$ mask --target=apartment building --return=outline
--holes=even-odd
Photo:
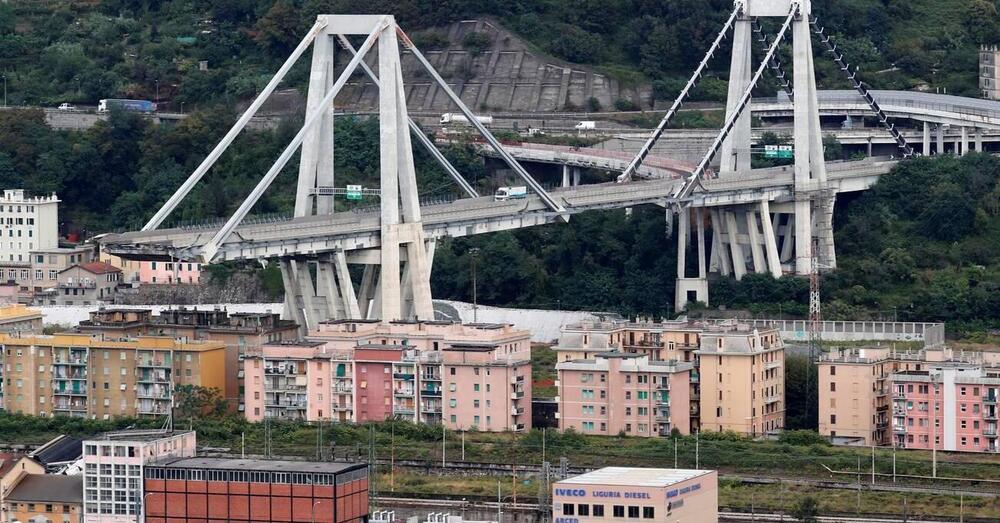
[[[475,429],[487,431],[524,430],[530,428],[531,375],[530,362],[530,334],[507,325],[485,324],[456,324],[445,322],[382,322],[345,320],[322,323],[307,341],[265,345],[259,355],[248,355],[243,362],[246,387],[246,415],[248,419],[283,418],[314,420],[326,419],[359,422],[381,420],[392,417],[427,423],[440,423],[457,430]]]
[[[117,256],[102,252],[99,260],[108,263],[122,270],[123,276],[123,282],[131,284],[196,284],[200,283],[202,264],[196,262],[131,260],[127,260]]]
[[[167,336],[177,339],[198,340],[219,342],[225,344],[225,388],[221,391],[233,410],[243,410],[244,378],[242,372],[241,360],[249,353],[257,354],[264,344],[296,339],[298,335],[297,325],[293,321],[281,320],[279,314],[270,312],[254,313],[231,313],[221,308],[205,309],[178,307],[165,310],[154,316],[149,309],[102,308],[90,313],[89,319],[81,322],[75,330],[81,332],[95,334],[108,338],[143,336]]]
[[[36,523],[47,522],[70,523],[80,523],[82,519],[83,478],[77,475],[31,474],[27,474],[15,485],[0,504],[0,511],[3,515],[4,521]]]
[[[37,249],[52,249],[58,247],[58,197],[54,194],[47,196],[28,196],[23,189],[6,189],[0,197],[0,267],[20,269],[30,263],[30,252]]]
[[[106,339],[85,334],[68,334],[20,336],[0,334],[0,407],[7,411],[42,416],[65,415],[109,419],[114,416],[162,415],[167,413],[172,403],[173,391],[177,385],[194,385],[225,390],[225,347],[222,343],[209,341],[180,341],[173,338],[144,336],[132,338]]]
[[[39,305],[48,304],[48,300],[36,296],[58,285],[58,273],[74,265],[88,263],[94,261],[94,249],[90,246],[79,246],[77,247],[56,247],[31,250],[25,262],[11,264],[0,261],[0,281],[17,286],[21,292],[38,297],[36,301]]]
[[[556,398],[560,430],[572,429],[585,434],[645,436],[668,436],[675,429],[684,434],[690,434],[690,374],[694,367],[693,362],[651,361],[649,356],[611,351],[595,354],[594,358],[557,362],[559,396]]]
[[[153,461],[170,458],[190,458],[196,455],[197,439],[194,431],[137,430],[125,430],[103,434],[98,438],[83,441],[83,503],[84,523],[137,523],[144,520],[142,509],[147,498],[143,480],[146,466]]]
[[[777,330],[760,331],[740,324],[712,324],[701,335],[701,348],[697,351],[700,364],[700,384],[701,388],[700,421],[702,430],[732,431],[753,436],[761,436],[784,428],[785,403],[784,398],[784,345]]]
[[[887,445],[891,443],[890,419],[891,398],[890,375],[895,372],[921,370],[929,361],[940,361],[950,358],[950,352],[942,347],[918,351],[897,351],[889,347],[856,347],[852,348],[835,348],[821,355],[817,361],[818,387],[818,429],[820,434],[828,437],[835,443],[867,445]]]
[[[998,419],[997,400],[1000,395],[1000,378],[988,375],[981,364],[956,361],[928,363],[924,369],[895,372],[890,376],[892,395],[892,444],[902,448],[933,449],[953,451],[998,452],[997,431]]]
[[[714,431],[729,430],[752,436],[761,435],[784,426],[784,405],[783,346],[777,329],[755,330],[746,325],[731,321],[715,321],[699,322],[678,320],[658,322],[644,321],[640,322],[618,321],[584,322],[563,327],[558,343],[553,347],[559,364],[596,361],[606,354],[622,354],[648,358],[648,363],[667,362],[683,369],[688,363],[687,421],[681,421],[679,383],[672,383],[670,427],[687,427],[688,431],[710,430]],[[559,387],[560,399],[565,395],[564,388],[568,384],[560,380]],[[659,435],[659,431],[648,431],[651,436]],[[712,357],[710,362],[705,361],[705,355]],[[714,379],[706,379],[709,371]],[[721,372],[724,380],[716,379]]]
[[[35,309],[29,308],[21,304],[9,304],[0,306],[0,332],[5,333],[32,333],[41,334],[43,326],[43,318],[41,312]]]
[[[52,304],[65,306],[82,305],[86,306],[113,303],[117,288],[121,282],[121,270],[104,262],[90,262],[69,267],[59,272],[57,276],[57,283],[54,293],[50,292],[39,298]]]

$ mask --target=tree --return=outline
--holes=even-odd
[[[463,38],[462,43],[463,48],[467,50],[473,57],[477,57],[490,47],[492,40],[488,34],[481,32],[472,31],[474,32],[467,33]]]
[[[265,15],[258,20],[256,26],[257,34],[254,39],[274,55],[283,57],[289,54],[300,38],[301,32],[301,24],[298,11],[290,4],[283,0],[279,0],[272,5]]]
[[[177,418],[190,418],[209,416],[217,417],[226,414],[228,407],[227,402],[218,388],[211,388],[194,385],[177,385],[174,390],[174,413]]]

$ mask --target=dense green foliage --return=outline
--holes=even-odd
[[[677,0],[668,2],[641,0],[534,1],[416,0],[101,0],[75,1],[0,3],[0,65],[7,76],[11,103],[50,104],[67,101],[92,103],[101,98],[121,96],[155,99],[176,110],[182,102],[189,108],[220,101],[230,103],[258,91],[320,13],[391,13],[428,49],[447,45],[443,32],[427,30],[477,16],[492,16],[542,50],[569,61],[595,65],[626,81],[652,81],[658,98],[671,98],[708,47],[732,6],[731,0]],[[869,83],[881,87],[905,88],[923,84],[958,94],[976,94],[977,46],[982,43],[995,44],[999,35],[996,5],[988,0],[831,0],[814,5],[822,24],[839,37],[840,47]],[[717,58],[694,98],[717,99],[724,97],[728,60]],[[843,74],[819,51],[817,62],[821,86],[844,86]],[[453,43],[477,53],[485,49],[483,37],[472,35]],[[305,84],[308,60],[294,69],[285,83],[296,86]],[[774,94],[776,84],[766,83],[760,92]],[[207,61],[209,70],[200,70],[199,61]]]

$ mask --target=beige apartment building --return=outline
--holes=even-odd
[[[753,436],[765,435],[783,428],[785,411],[784,390],[784,345],[777,330],[760,331],[736,324],[727,325],[716,324],[703,332],[699,351],[701,395],[701,429],[713,431],[732,431]]]
[[[65,415],[108,419],[114,416],[166,415],[172,403],[174,388],[178,385],[194,385],[225,390],[225,346],[218,342],[197,341],[185,342],[166,337],[146,337],[105,339],[84,334],[35,335],[24,336],[0,334],[0,408],[6,411],[41,416]]]
[[[155,316],[150,309],[109,308],[99,309],[89,314],[89,319],[81,322],[75,329],[80,332],[100,335],[105,338],[145,336],[168,336],[172,338],[221,342],[226,347],[225,364],[226,388],[222,391],[232,410],[244,411],[244,377],[242,367],[242,359],[249,354],[259,355],[262,345],[297,339],[298,327],[294,322],[280,319],[279,314],[271,312],[251,313],[232,313],[220,308],[204,309],[181,307],[164,310]]]
[[[35,309],[29,308],[21,304],[0,305],[0,332],[5,333],[29,333],[41,334],[43,327],[43,318],[41,312]]]
[[[557,345],[553,347],[559,364],[595,361],[605,354],[618,353],[648,358],[648,363],[666,362],[674,365],[689,364],[686,423],[680,420],[678,383],[672,383],[670,427],[687,427],[692,433],[701,430],[721,431],[728,430],[756,437],[784,427],[784,347],[777,329],[758,330],[734,321],[715,321],[697,322],[678,320],[658,322],[605,321],[570,324],[563,328]],[[616,434],[625,428],[608,426],[609,433]],[[563,383],[560,379],[560,399],[563,395]]]

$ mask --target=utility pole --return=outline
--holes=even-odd
[[[876,480],[875,479],[875,464],[876,454],[875,447],[873,444],[872,449],[872,453],[871,476],[871,484],[874,485]]]
[[[474,247],[469,250],[471,271],[473,307],[474,319],[473,323],[478,323],[478,311],[477,288],[476,261],[479,255],[480,249]]]
[[[7,106],[7,86],[6,75],[5,73],[1,75],[3,80],[3,105],[5,109]]]
[[[442,468],[446,468],[446,427],[442,421]]]
[[[810,289],[809,298],[809,321],[808,328],[809,350],[809,363],[806,369],[806,390],[808,423],[812,421],[818,399],[814,393],[813,374],[820,349],[821,333],[820,329],[821,315],[821,306],[819,272],[819,238],[813,237],[811,243],[811,268],[809,276]]]
[[[700,469],[700,431],[695,433],[696,435],[696,458],[695,469],[698,470]]]

